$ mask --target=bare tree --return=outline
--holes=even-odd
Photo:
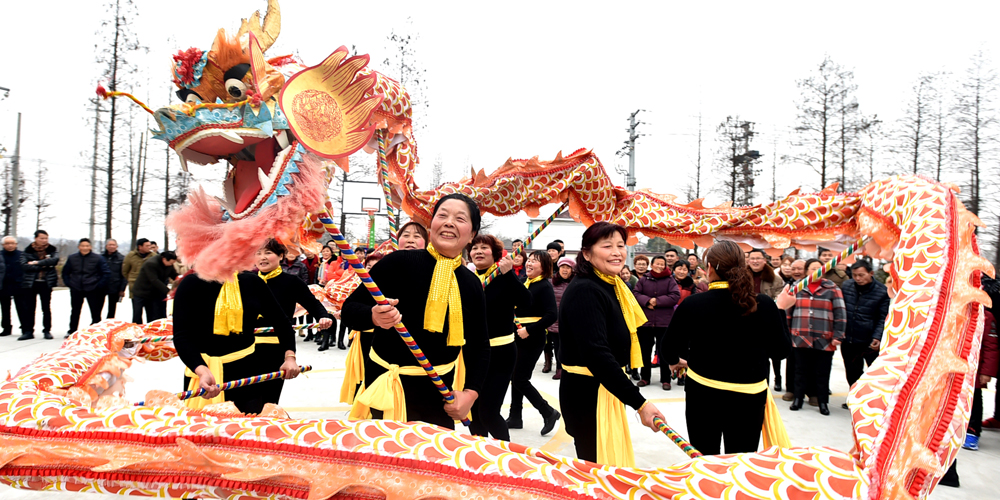
[[[869,184],[874,182],[876,175],[877,156],[881,149],[884,136],[881,125],[883,123],[878,118],[876,114],[869,117],[861,117],[859,123],[858,131],[860,136],[859,141],[855,144],[854,153],[865,167],[867,175],[862,176],[863,180],[862,184]]]
[[[104,39],[105,47],[95,46],[98,63],[105,67],[103,78],[110,91],[116,91],[125,78],[135,73],[136,68],[130,57],[141,48],[132,28],[132,19],[138,15],[132,0],[114,0],[108,4],[108,14],[111,19],[102,23],[101,34]],[[113,221],[115,180],[115,167],[116,151],[115,147],[116,129],[119,119],[119,111],[116,105],[116,101],[112,99],[110,105],[107,148],[106,187],[105,239],[111,239]]]
[[[933,83],[930,94],[929,103],[929,149],[931,153],[935,175],[935,180],[940,182],[943,170],[950,162],[953,155],[951,150],[952,134],[952,124],[948,112],[950,105],[950,95],[946,90],[948,78],[946,73],[940,72],[933,75]]]
[[[820,176],[820,189],[825,187],[830,179],[829,170],[832,158],[835,153],[834,145],[836,140],[841,139],[841,150],[845,153],[847,148],[846,139],[847,126],[844,114],[853,99],[852,94],[857,87],[852,84],[853,74],[836,63],[827,55],[812,76],[796,81],[801,95],[796,103],[798,114],[794,137],[790,143],[791,153],[783,157],[783,161],[789,161],[809,166]],[[846,161],[843,160],[841,178],[846,177]],[[843,133],[838,137],[838,122]]]
[[[12,168],[10,161],[4,163],[3,176],[3,198],[0,204],[0,211],[3,215],[4,225],[4,234],[12,234],[12,217],[14,193],[13,187]],[[22,175],[19,180],[18,202],[22,206],[29,197],[29,193],[26,187],[25,179]]]
[[[912,88],[912,93],[908,100],[904,114],[897,123],[901,152],[905,154],[905,162],[906,168],[916,174],[920,171],[924,150],[928,148],[931,137],[931,96],[933,79],[931,75],[924,74],[919,76]]]
[[[854,94],[858,87],[853,81],[853,71],[843,71],[839,74],[840,86],[844,89],[837,104],[837,154],[840,170],[839,191],[844,192],[848,187],[848,163],[850,159],[850,150],[857,137],[858,133],[859,105]]]
[[[47,201],[49,193],[43,188],[47,184],[48,170],[44,165],[44,160],[37,160],[38,168],[36,171],[35,192],[35,197],[34,204],[36,208],[36,230],[41,228],[47,221],[52,218],[45,216],[45,211],[51,204]]]
[[[142,133],[139,138],[138,155],[129,162],[129,178],[131,245],[133,249],[138,236],[139,227],[141,222],[141,212],[142,204],[145,193],[148,152],[148,137],[146,133]]]
[[[718,125],[717,129],[721,152],[720,161],[716,168],[722,179],[720,189],[723,195],[728,197],[737,206],[753,205],[755,195],[754,191],[755,179],[759,172],[754,166],[760,155],[758,151],[750,149],[750,142],[755,134],[753,130],[753,122],[744,121],[737,117],[730,116],[723,122]]]
[[[970,211],[977,214],[984,208],[981,190],[986,174],[986,167],[995,147],[994,129],[997,124],[997,113],[993,106],[993,95],[997,86],[996,74],[983,51],[979,51],[972,57],[964,79],[958,90],[952,112],[956,125],[955,131],[958,148],[957,161],[968,175],[967,203]]]
[[[417,56],[416,46],[420,37],[413,25],[412,17],[408,17],[400,30],[392,29],[386,40],[386,52],[388,56],[384,59],[383,64],[387,76],[398,80],[407,91],[409,95],[414,119],[414,131],[422,131],[427,123],[427,114],[430,104],[427,94],[426,70],[422,67]]]
[[[437,187],[441,185],[443,176],[443,160],[440,154],[435,157],[432,169],[432,187]]]

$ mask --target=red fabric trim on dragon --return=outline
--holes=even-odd
[[[18,427],[0,426],[0,432],[36,438],[110,442],[120,441],[132,444],[140,443],[150,445],[173,445],[178,437],[185,439],[195,444],[216,447],[233,447],[248,451],[261,448],[272,454],[296,455],[292,458],[322,461],[328,463],[351,463],[358,466],[372,467],[378,464],[387,467],[398,467],[480,483],[515,486],[521,489],[531,489],[543,494],[556,494],[557,498],[577,499],[582,500],[590,497],[541,480],[479,473],[460,469],[447,465],[413,459],[339,450],[331,450],[287,444],[242,440],[217,436],[178,436],[162,437],[120,432],[85,431],[71,431],[59,432]],[[28,470],[30,476],[37,477],[49,475],[35,472],[41,470],[56,470],[60,475],[104,479],[135,481],[151,481],[150,476],[157,477],[162,475],[121,472],[94,472],[88,469],[73,469],[57,468],[49,469],[22,467],[8,465],[0,468],[0,476],[13,476],[12,471]],[[206,481],[213,481],[209,485],[229,488],[250,489],[238,485],[260,485],[260,482],[223,480],[197,476]],[[165,475],[163,482],[176,482],[174,475]],[[302,495],[287,494],[307,499],[307,492]],[[600,465],[586,463],[595,467]]]
[[[174,140],[170,141],[169,145],[172,149],[178,142],[183,140],[200,131],[208,129],[223,129],[240,128],[243,126],[244,120],[241,118],[239,122],[224,124],[205,124],[194,128],[174,138]]]

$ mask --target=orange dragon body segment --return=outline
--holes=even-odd
[[[965,209],[949,187],[920,178],[900,177],[877,182],[854,194],[795,195],[765,207],[763,212],[782,215],[795,208],[807,225],[789,237],[794,245],[824,238],[872,236],[866,251],[892,260],[895,292],[880,357],[852,389],[850,399],[856,447],[852,453],[825,448],[773,448],[756,453],[703,457],[655,469],[612,468],[423,424],[382,421],[355,422],[231,415],[223,408],[192,413],[166,394],[146,395],[156,406],[125,406],[119,392],[65,390],[106,374],[120,377],[132,353],[120,350],[125,338],[153,335],[166,325],[143,329],[108,321],[77,333],[58,351],[26,367],[0,387],[0,482],[14,487],[166,497],[239,498],[469,498],[479,496],[495,498],[864,498],[877,499],[926,498],[959,448],[969,416],[972,372],[982,329],[981,305],[989,299],[976,289],[979,273],[994,271],[978,254],[973,230],[978,220]],[[764,220],[738,221],[738,213],[760,213],[761,207],[700,209],[688,207],[686,227],[724,226],[707,237],[754,239],[771,230]],[[552,195],[552,199],[588,200],[594,197],[573,190],[571,182]],[[831,206],[850,213],[816,231],[817,221],[830,221]],[[429,199],[448,191],[466,189],[469,184],[455,183],[426,194]],[[590,212],[594,220],[609,220],[621,214]]]

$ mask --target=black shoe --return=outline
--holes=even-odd
[[[72,332],[65,334],[64,339],[69,339],[72,334]]]
[[[682,377],[678,377],[677,380],[676,385],[681,386],[685,386],[686,376],[680,376]]]
[[[639,372],[636,368],[631,371],[631,375],[632,379],[637,381],[641,379],[640,378]]]
[[[324,351],[329,349],[329,347],[328,345],[324,343],[324,344],[320,346],[317,350],[320,351]]]
[[[555,427],[559,420],[561,416],[560,412],[556,410],[552,409],[551,413],[546,417],[544,417],[544,424],[541,430],[541,435],[545,435],[552,431]]]
[[[314,340],[314,337],[312,332],[310,331],[308,331],[304,341],[307,342]]]
[[[775,377],[774,386],[774,391],[777,392],[782,392],[782,379],[779,375]]]
[[[341,340],[338,344],[338,349],[343,350],[347,350],[348,348]]]
[[[48,332],[44,332],[43,334],[43,338],[47,340],[49,340],[53,339],[52,335]]]
[[[849,407],[847,403],[843,403],[842,406],[843,409],[848,410],[849,410]]]
[[[11,332],[7,330],[3,330],[5,331],[0,332],[0,337],[6,336],[10,336],[11,334]]]
[[[804,402],[802,398],[794,398],[793,402],[789,408],[792,411],[797,411],[801,409],[803,405]]]
[[[17,340],[21,341],[26,340],[30,340],[34,339],[34,338],[33,334],[29,333],[25,333],[20,336]]]
[[[830,411],[827,403],[819,403],[819,412],[823,415],[830,415]]]
[[[509,417],[511,418],[506,419],[506,423],[509,429],[523,429],[523,423],[521,418]]]

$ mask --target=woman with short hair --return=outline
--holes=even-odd
[[[583,233],[580,252],[576,259],[576,275],[565,291],[559,312],[560,334],[561,338],[559,356],[563,364],[563,375],[560,381],[559,397],[566,430],[573,438],[578,458],[610,466],[631,467],[635,464],[625,405],[630,406],[639,413],[642,424],[656,431],[654,417],[666,420],[653,404],[648,403],[624,371],[626,365],[641,366],[641,358],[636,328],[645,322],[643,311],[632,294],[617,275],[626,263],[626,232],[623,227],[605,222],[596,222]]]
[[[374,329],[374,340],[365,363],[363,391],[355,398],[350,417],[424,422],[452,429],[455,421],[468,417],[486,378],[490,355],[483,288],[479,278],[461,264],[462,252],[479,231],[481,220],[479,209],[474,200],[460,193],[453,193],[438,199],[431,216],[427,249],[394,252],[385,256],[369,272],[389,303],[377,305],[366,287],[359,287],[345,302],[341,316],[350,328],[360,331]],[[439,391],[393,327],[401,321],[405,324],[412,337],[454,395],[453,403],[443,402]],[[455,372],[461,353],[466,368],[464,388],[455,386]]]
[[[515,342],[517,346],[517,358],[513,374],[510,413],[507,423],[510,429],[523,429],[522,412],[522,401],[525,396],[543,418],[542,435],[546,435],[554,428],[560,417],[560,412],[554,409],[539,393],[530,381],[534,369],[543,351],[546,340],[546,329],[557,320],[557,309],[553,288],[549,279],[552,273],[552,261],[548,251],[534,251],[528,257],[526,269],[527,280],[524,284],[530,294],[530,305],[517,307],[517,316],[521,326],[517,330]]]

